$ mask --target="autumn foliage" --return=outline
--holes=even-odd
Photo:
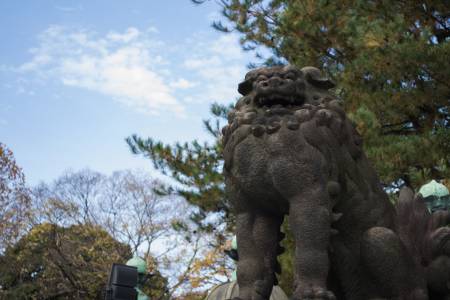
[[[112,263],[117,262],[125,263],[131,255],[130,247],[115,240],[103,229],[90,225],[73,225],[67,228],[52,224],[46,223],[34,227],[30,232],[19,240],[13,247],[9,247],[4,255],[0,257],[0,281],[3,291],[0,295],[8,299],[101,299]]]
[[[30,212],[30,200],[29,191],[25,184],[25,177],[21,169],[17,164],[13,156],[13,152],[4,145],[5,144],[0,143],[0,253],[4,250],[6,246],[11,245],[16,242],[20,235],[27,228],[27,222]]]

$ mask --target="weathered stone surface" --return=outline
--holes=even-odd
[[[246,300],[268,299],[279,267],[276,257],[279,252],[280,226],[285,215],[289,215],[290,227],[294,235],[296,248],[294,293],[292,299],[427,299],[426,284],[422,267],[413,258],[397,233],[395,209],[382,189],[377,176],[362,150],[362,140],[343,110],[339,100],[327,91],[335,85],[312,66],[301,69],[290,66],[278,66],[250,71],[237,89],[243,96],[235,106],[236,113],[230,113],[229,129],[224,130],[224,170],[228,194],[234,205],[236,215],[239,258],[238,268],[239,298]],[[244,134],[234,127],[236,115],[250,109],[253,113],[246,124],[252,128]]]

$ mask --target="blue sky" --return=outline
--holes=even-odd
[[[130,168],[150,169],[150,161],[132,155],[123,139],[134,133],[172,143],[176,141],[205,140],[209,138],[203,128],[201,120],[208,117],[211,102],[230,103],[238,97],[236,87],[247,71],[246,65],[253,60],[252,54],[243,52],[239,47],[237,35],[220,33],[211,28],[212,21],[218,18],[219,5],[213,0],[197,7],[188,0],[78,1],[29,1],[0,1],[0,35],[3,41],[0,50],[0,140],[14,152],[17,162],[23,169],[29,184],[53,180],[67,169],[77,170],[87,167],[108,174],[115,170]]]

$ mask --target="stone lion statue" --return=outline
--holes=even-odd
[[[276,66],[250,71],[237,90],[243,95],[229,114],[228,125],[223,128],[223,135],[226,188],[236,213],[239,258],[237,275],[240,291],[238,299],[249,300],[269,299],[272,287],[276,281],[276,274],[281,271],[276,257],[281,251],[279,243],[283,236],[279,229],[285,215],[289,215],[289,225],[295,239],[295,258],[294,265],[295,277],[293,299],[349,299],[353,300],[378,299],[428,299],[427,286],[423,268],[410,252],[399,236],[395,209],[380,185],[378,177],[362,150],[362,139],[341,107],[341,102],[328,91],[335,86],[333,82],[323,76],[319,70],[313,67],[298,68],[291,66]]]

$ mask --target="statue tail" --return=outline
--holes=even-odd
[[[431,230],[430,225],[431,215],[426,206],[420,194],[415,196],[413,191],[409,187],[404,187],[400,192],[399,198],[396,205],[397,217],[397,227],[399,236],[417,263],[421,265],[426,264],[431,258],[431,251],[429,243]]]
[[[409,188],[403,188],[400,192],[399,199],[396,206],[397,214],[397,225],[399,237],[405,245],[418,265],[422,267],[426,275],[426,280],[431,294],[441,295],[450,295],[450,227],[446,226],[450,223],[450,211],[437,211],[433,213],[429,212],[420,194],[414,195],[413,191]]]

